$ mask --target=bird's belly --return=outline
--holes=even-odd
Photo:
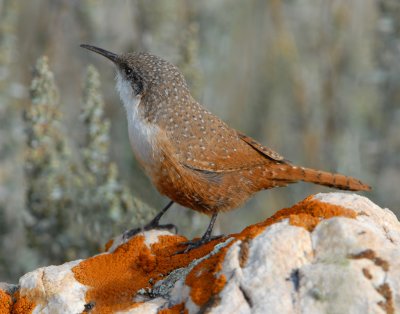
[[[148,175],[151,176],[156,167],[160,160],[160,156],[159,152],[157,148],[157,140],[158,128],[155,126],[145,122],[136,119],[129,122],[129,138],[132,150],[136,158],[143,167]]]
[[[219,211],[228,211],[241,205],[255,192],[253,188],[249,188],[243,184],[240,180],[235,181],[235,174],[223,174],[219,177],[205,175],[191,170],[184,167],[176,166],[175,162],[170,163],[167,157],[161,165],[160,171],[153,182],[159,191],[161,193],[181,205],[209,215]]]

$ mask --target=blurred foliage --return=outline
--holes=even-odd
[[[58,233],[62,230],[65,230],[70,220],[70,205],[75,196],[69,193],[72,171],[72,167],[69,162],[69,152],[66,147],[66,140],[61,130],[60,119],[60,113],[58,109],[59,98],[53,76],[48,67],[48,59],[44,57],[38,61],[34,70],[33,79],[31,86],[31,98],[32,104],[26,111],[24,115],[26,127],[27,148],[25,154],[26,194],[26,206],[31,219],[27,225],[27,237],[29,246],[37,248],[51,259],[56,259],[58,255],[64,254],[66,247],[60,247],[61,239],[67,236],[64,232]],[[51,241],[54,236],[56,241]]]
[[[45,263],[59,263],[97,252],[108,238],[133,224],[140,224],[151,215],[151,211],[132,197],[127,188],[118,181],[116,165],[108,160],[109,146],[109,121],[104,119],[103,114],[104,104],[99,90],[100,86],[99,75],[93,66],[88,66],[83,102],[83,108],[81,119],[85,126],[86,141],[81,149],[82,155],[73,157],[68,146],[68,136],[62,125],[61,114],[59,108],[59,98],[53,75],[48,66],[47,57],[41,57],[35,67],[31,89],[31,104],[25,112],[26,136],[27,144],[25,163],[26,191],[26,208],[30,216],[26,221],[28,245],[34,248]],[[83,161],[81,166],[77,160],[80,156]]]
[[[140,170],[132,155],[127,136],[125,114],[114,90],[114,74],[108,62],[79,48],[79,43],[91,43],[115,52],[148,51],[177,64],[184,73],[195,97],[231,125],[278,151],[294,163],[355,176],[371,184],[374,191],[364,195],[399,214],[400,148],[400,2],[392,0],[212,0],[198,1],[194,0],[60,1],[42,0],[34,1],[0,0],[0,280],[9,280],[37,266],[92,254],[110,236],[148,219],[153,213],[145,203],[160,208],[166,204]],[[266,217],[279,208],[286,207],[310,194],[333,190],[308,184],[298,184],[285,188],[259,193],[243,209],[222,215],[217,221],[216,232],[232,232]],[[209,218],[174,205],[164,221],[176,223],[186,236],[201,235]],[[40,55],[47,55],[60,91],[59,96],[45,58],[40,60],[35,70],[30,101],[28,89],[32,66]],[[99,70],[104,84],[100,88],[99,75],[93,67],[88,68],[82,96],[82,81],[87,65],[92,61]],[[26,124],[20,119],[25,109]]]
[[[28,268],[25,260],[30,259],[25,239],[23,235],[24,230],[22,220],[24,212],[24,199],[21,195],[23,191],[23,148],[21,112],[21,106],[17,105],[23,94],[23,86],[15,79],[17,62],[15,52],[17,48],[17,32],[20,16],[19,12],[21,3],[11,0],[0,1],[0,278],[7,278],[24,272]],[[14,260],[19,260],[18,264]]]

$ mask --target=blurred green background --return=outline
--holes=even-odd
[[[372,185],[374,191],[364,194],[382,207],[388,207],[399,215],[400,198],[400,2],[396,0],[225,0],[185,1],[121,0],[117,1],[63,0],[0,0],[0,281],[16,281],[20,275],[39,266],[85,257],[98,251],[110,237],[147,220],[169,200],[160,196],[137,166],[129,147],[124,112],[114,88],[114,69],[106,60],[78,47],[82,43],[93,44],[115,52],[148,51],[174,63],[183,71],[196,98],[229,124],[279,152],[293,163],[355,176]],[[262,220],[281,208],[290,206],[313,193],[332,191],[326,188],[303,183],[284,188],[261,192],[242,208],[219,217],[214,233],[237,232],[249,224]],[[181,232],[190,237],[202,235],[209,218],[175,205],[163,221],[177,224]]]

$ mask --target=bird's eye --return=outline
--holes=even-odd
[[[131,74],[132,73],[132,69],[131,69],[127,67],[126,69],[125,67],[125,73],[127,76]]]

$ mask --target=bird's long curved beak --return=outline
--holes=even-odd
[[[84,48],[97,53],[107,58],[113,62],[116,63],[118,63],[119,59],[119,55],[116,54],[98,47],[97,47],[90,45],[85,44],[81,44],[80,47]]]

